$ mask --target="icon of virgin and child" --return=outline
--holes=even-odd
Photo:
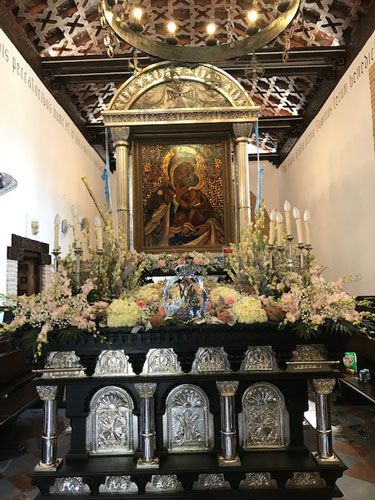
[[[202,156],[196,149],[186,146],[180,146],[171,150],[164,156],[163,165],[163,172],[164,184],[157,189],[151,196],[144,209],[144,242],[146,248],[159,247],[184,246],[191,247],[216,246],[224,244],[224,229],[219,217],[215,216],[215,211],[204,192],[204,162]]]

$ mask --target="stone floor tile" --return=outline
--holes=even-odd
[[[19,474],[19,475],[8,477],[8,480],[12,482],[20,491],[25,492],[33,489],[34,487],[32,484],[30,477],[26,474]]]
[[[346,473],[337,482],[338,486],[344,494],[346,500],[375,500],[375,485],[368,482],[348,476]]]

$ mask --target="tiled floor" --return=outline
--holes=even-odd
[[[335,450],[348,467],[343,477],[339,480],[338,485],[345,495],[345,500],[375,500],[375,405],[334,405],[332,421],[339,424],[334,426]],[[40,456],[40,439],[42,420],[42,411],[33,409],[26,412],[19,418],[17,430],[18,438],[23,441],[27,449],[25,454],[16,458],[0,462],[0,500],[9,500],[34,499],[39,491],[31,483],[28,474],[35,466]],[[59,422],[59,429],[60,433],[58,447],[60,456],[64,456],[69,447],[69,436],[63,432],[68,424],[64,417],[64,413],[60,409]],[[314,411],[312,402],[310,410],[306,415],[309,421],[314,424]]]

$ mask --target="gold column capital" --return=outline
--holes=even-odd
[[[115,148],[118,145],[122,145],[129,146],[129,141],[128,143],[130,132],[130,127],[120,126],[111,126],[110,129],[112,137],[114,144]]]
[[[253,127],[252,123],[234,123],[233,126],[233,132],[235,137],[234,141],[235,143],[242,142],[250,142],[250,136],[252,131],[252,127]]]

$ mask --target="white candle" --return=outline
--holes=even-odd
[[[81,248],[81,235],[80,218],[79,213],[77,208],[73,205],[71,209],[72,214],[73,218],[73,222],[74,242],[76,250]]]
[[[284,208],[286,225],[286,230],[287,236],[290,236],[292,234],[291,217],[291,206],[288,200],[285,200],[284,204]]]
[[[58,251],[60,250],[59,239],[59,234],[61,222],[61,218],[57,213],[54,219],[54,251]]]
[[[311,218],[309,210],[305,210],[304,215],[305,234],[306,236],[306,245],[311,245],[311,235],[310,222]]]
[[[276,216],[277,214],[275,209],[272,209],[270,216],[269,238],[268,244],[270,245],[274,245],[275,239],[275,232],[276,220]]]
[[[100,252],[103,250],[103,242],[102,223],[100,217],[96,216],[95,215],[95,219],[94,223],[95,227],[96,243],[97,247],[97,251]]]
[[[302,224],[300,212],[298,208],[294,207],[293,210],[293,215],[296,223],[297,233],[297,238],[298,244],[303,244],[303,239]]]
[[[281,213],[279,212],[278,211],[276,221],[277,219],[277,245],[278,247],[282,247],[283,245],[283,217]]]

